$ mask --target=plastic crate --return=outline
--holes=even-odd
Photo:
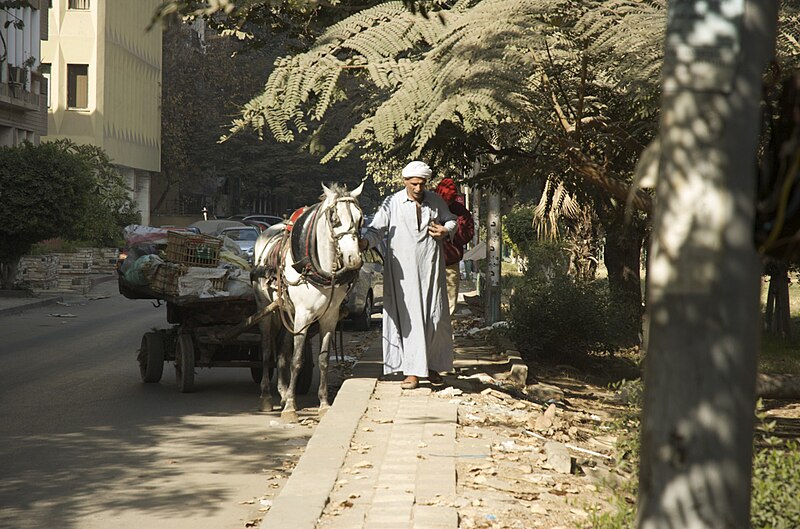
[[[218,263],[221,248],[223,243],[222,239],[206,235],[183,232],[169,231],[166,252],[166,259],[171,262],[187,266],[208,267],[216,267]]]

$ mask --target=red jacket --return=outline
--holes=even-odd
[[[448,266],[457,263],[462,260],[464,253],[464,246],[471,241],[474,235],[474,223],[473,218],[469,210],[465,207],[463,196],[458,195],[449,205],[450,211],[458,217],[456,231],[453,236],[452,241],[446,238],[444,241],[445,259],[445,264]]]

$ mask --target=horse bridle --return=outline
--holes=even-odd
[[[363,220],[363,212],[357,200],[352,197],[339,197],[333,201],[331,205],[327,207],[324,213],[328,221],[331,238],[335,243],[335,259],[332,266],[334,275],[337,270],[344,268],[343,256],[338,243],[340,239],[348,235],[352,235],[357,242],[359,239],[361,227]],[[351,225],[348,230],[338,233],[334,230],[338,227],[343,225],[336,209],[336,205],[341,202],[349,203],[347,208],[351,218]],[[353,222],[354,216],[350,209],[349,204],[353,204],[360,214],[358,222]]]

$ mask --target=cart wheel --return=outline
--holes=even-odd
[[[146,383],[158,383],[162,377],[164,362],[164,343],[161,334],[156,332],[148,332],[143,335],[140,349],[138,355],[138,360],[142,381]]]
[[[311,340],[307,336],[303,352],[303,361],[302,366],[298,374],[298,378],[296,388],[296,393],[305,395],[309,392],[312,382],[314,367],[312,353]]]
[[[175,362],[176,378],[178,390],[182,393],[187,393],[193,391],[194,381],[195,354],[192,339],[189,334],[179,334],[176,345],[176,358]]]

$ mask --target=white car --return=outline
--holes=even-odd
[[[349,312],[348,317],[356,330],[368,330],[371,325],[371,314],[381,311],[383,303],[383,255],[377,248],[371,248],[362,253],[363,263],[358,276],[344,303]]]
[[[250,226],[242,226],[240,227],[231,227],[225,228],[220,232],[220,237],[227,237],[235,242],[239,247],[241,251],[246,257],[249,263],[252,264],[254,259],[254,246],[260,232],[257,228]]]

